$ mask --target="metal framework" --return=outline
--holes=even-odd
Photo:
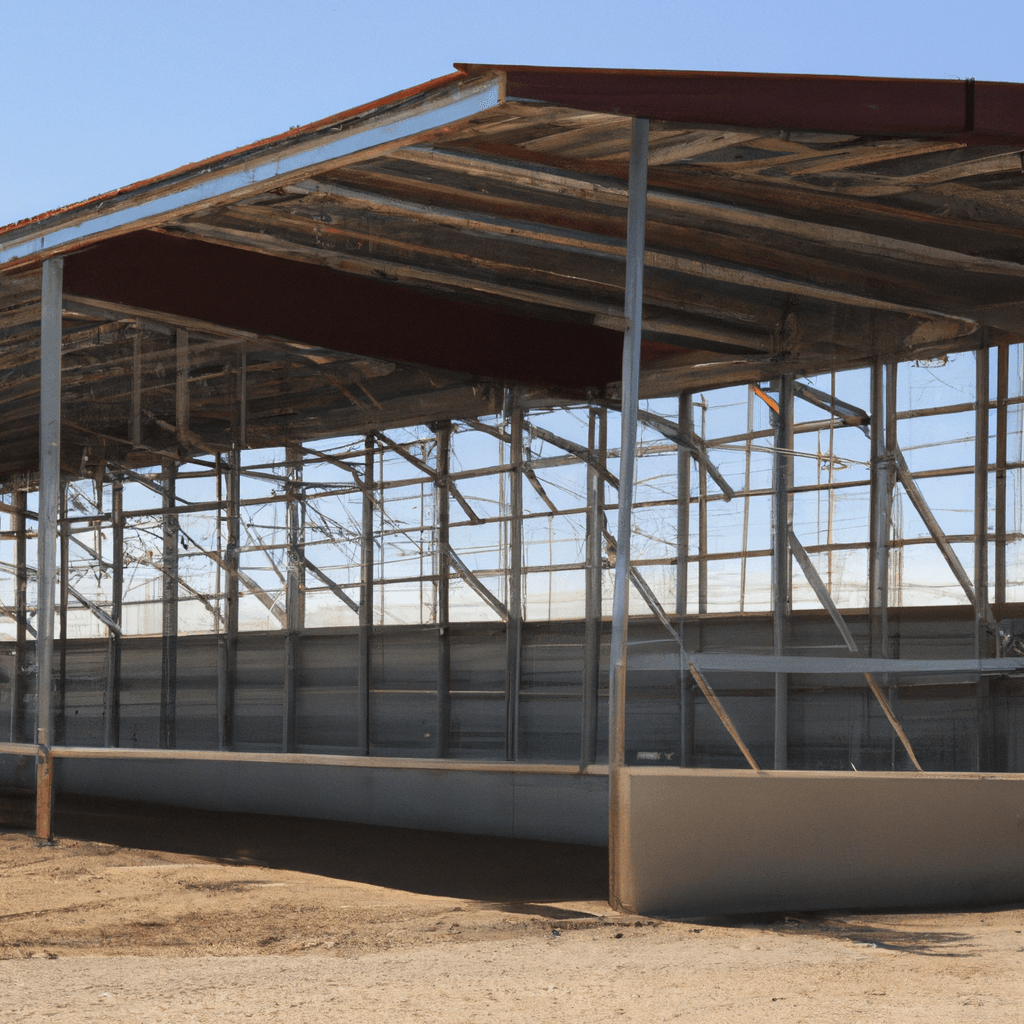
[[[747,78],[673,75],[468,67],[459,75],[0,233],[0,365],[6,450],[0,468],[0,613],[10,625],[0,645],[0,754],[37,753],[38,834],[50,836],[53,751],[82,748],[344,754],[609,767],[612,903],[629,904],[629,766],[1021,771],[1024,767],[1023,309],[1018,86],[821,80],[827,112],[772,77],[779,105],[766,113]]]

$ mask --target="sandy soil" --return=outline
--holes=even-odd
[[[618,916],[597,898],[518,904],[418,893],[232,859],[148,850],[66,838],[43,848],[25,831],[0,831],[0,1021],[146,1022],[503,1021],[716,1021],[1020,1021],[1024,1005],[1024,908],[959,913],[791,916],[715,921],[664,921]]]

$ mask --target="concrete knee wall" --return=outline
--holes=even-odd
[[[686,916],[767,911],[914,907],[1018,902],[1024,899],[1024,775],[987,776],[944,774],[715,771],[630,768],[627,902],[635,912]]]

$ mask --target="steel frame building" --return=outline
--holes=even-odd
[[[688,912],[1020,899],[1023,525],[1024,86],[1010,84],[465,66],[452,76],[167,175],[0,230],[0,420],[4,425],[0,609],[10,629],[0,644],[0,783],[37,787],[39,835],[49,836],[53,789],[216,807],[610,844],[612,904],[634,910]]]

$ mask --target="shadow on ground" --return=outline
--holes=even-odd
[[[150,804],[80,797],[57,797],[53,831],[58,838],[109,843],[127,847],[183,853],[241,863],[254,863],[426,894],[506,904],[542,904],[574,900],[603,900],[607,898],[608,862],[607,849],[586,846],[425,831],[263,815],[192,810]]]

